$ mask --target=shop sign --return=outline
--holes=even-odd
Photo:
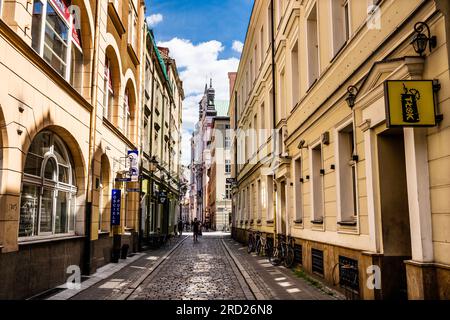
[[[138,158],[139,160],[139,154],[138,150],[130,150],[129,152],[128,150],[129,166],[130,164],[129,171],[131,182],[135,182],[139,181],[139,163]]]
[[[66,22],[66,23],[70,25],[70,14],[68,6],[67,6],[63,0],[50,0],[50,2],[52,6],[62,17]]]
[[[386,118],[387,127],[429,127],[436,126],[435,98],[432,80],[418,81],[411,80],[407,81],[394,81],[385,81]]]
[[[159,194],[158,199],[159,197],[159,203],[164,204],[167,200],[167,193],[165,191],[161,191]]]
[[[121,190],[119,189],[113,189],[112,191],[111,212],[111,225],[116,226],[120,225],[120,221],[121,201]]]

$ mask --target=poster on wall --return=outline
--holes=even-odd
[[[131,182],[135,182],[139,181],[139,163],[138,158],[139,160],[139,154],[138,150],[130,150],[129,152],[128,150],[129,168],[129,173],[131,181]]]
[[[119,226],[120,225],[120,221],[121,201],[121,190],[119,189],[114,189],[112,190],[111,211],[111,225],[115,226]]]

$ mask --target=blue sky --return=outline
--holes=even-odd
[[[168,41],[175,37],[184,39],[188,39],[195,43],[211,40],[219,40],[225,46],[225,50],[219,56],[219,58],[226,58],[232,56],[240,57],[231,48],[233,41],[237,40],[244,42],[246,32],[251,11],[253,4],[253,0],[146,0],[147,10],[147,15],[158,14],[163,14],[163,21],[154,27],[155,36],[160,41]]]
[[[181,80],[182,80],[186,98],[183,104],[183,126],[182,159],[183,164],[188,164],[190,155],[190,137],[198,119],[198,104],[203,94],[205,83],[209,83],[209,79],[213,78],[213,85],[216,91],[216,100],[229,100],[229,93],[228,72],[237,71],[243,43],[244,42],[254,0],[146,0],[147,11],[146,9],[147,21],[154,32],[157,45],[169,48],[171,57],[176,60]]]

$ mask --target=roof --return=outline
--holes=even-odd
[[[163,71],[165,77],[168,82],[169,80],[165,63],[155,42],[155,40],[151,32],[148,32],[149,35],[152,41],[152,44],[155,51],[160,65]]]
[[[216,100],[215,103],[215,108],[217,112],[217,116],[219,117],[223,116],[224,117],[228,116],[229,102],[230,101],[222,100]]]

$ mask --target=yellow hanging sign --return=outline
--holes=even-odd
[[[436,126],[435,98],[432,80],[418,81],[410,80],[406,81],[396,80],[385,82],[386,117],[387,127],[429,127]]]

